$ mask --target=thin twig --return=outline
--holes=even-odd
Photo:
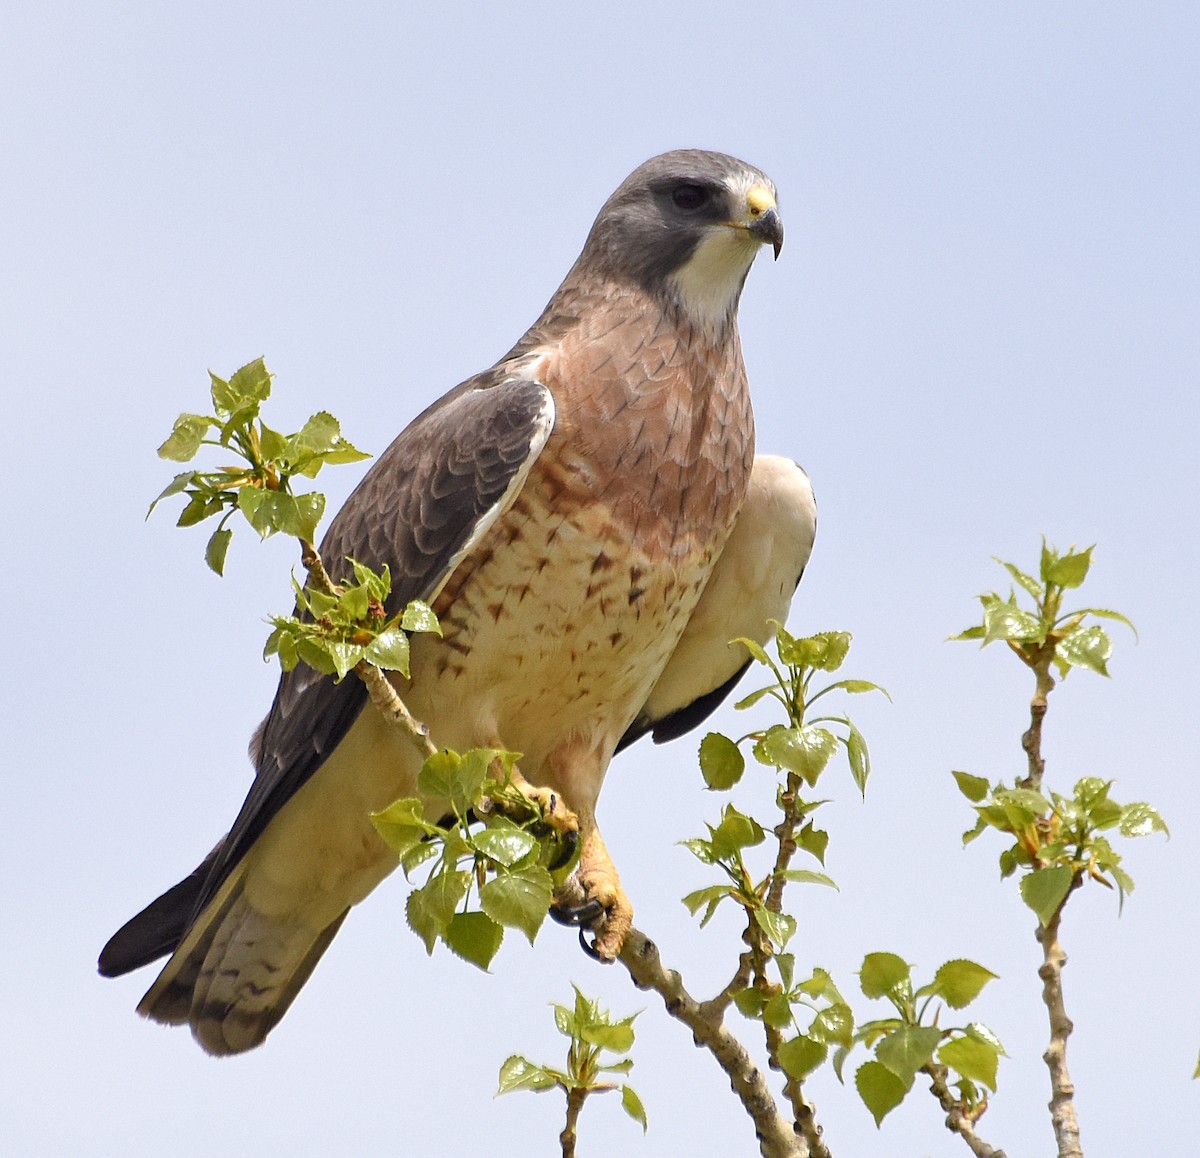
[[[1057,684],[1049,672],[1054,654],[1054,644],[1046,643],[1031,654],[1016,645],[1011,645],[1023,661],[1035,672],[1036,688],[1030,704],[1030,726],[1021,739],[1022,748],[1027,754],[1028,772],[1021,786],[1039,792],[1045,768],[1045,761],[1041,753],[1042,728],[1048,705],[1048,696]]]
[[[754,1063],[744,1048],[723,1024],[723,1010],[707,1009],[688,994],[678,973],[664,969],[656,945],[635,927],[627,935],[619,958],[638,988],[655,990],[663,1000],[667,1013],[692,1029],[695,1044],[708,1050],[728,1076],[732,1088],[753,1121],[763,1158],[810,1158],[811,1152],[807,1142],[780,1113],[764,1074]]]
[[[577,1087],[567,1091],[566,1102],[566,1122],[559,1138],[561,1146],[562,1158],[575,1158],[577,1135],[577,1122],[584,1103],[590,1091],[584,1087]]]
[[[993,1147],[979,1137],[974,1120],[966,1112],[963,1106],[953,1095],[948,1085],[948,1067],[932,1061],[922,1068],[931,1079],[931,1090],[947,1114],[946,1125],[949,1130],[960,1135],[976,1158],[1006,1158],[1005,1151]]]

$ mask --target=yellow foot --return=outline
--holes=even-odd
[[[581,827],[576,814],[568,807],[560,794],[546,787],[533,785],[525,779],[514,765],[511,771],[505,788],[493,795],[490,802],[494,810],[515,820],[526,820],[532,812],[547,828],[561,835],[577,833]]]
[[[577,925],[593,931],[594,939],[589,945],[581,934],[581,943],[589,954],[605,962],[611,962],[617,958],[632,924],[632,906],[620,883],[619,877],[597,829],[589,825],[584,832],[579,867],[555,897],[550,914],[561,923]]]

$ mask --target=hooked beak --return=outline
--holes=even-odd
[[[784,236],[782,221],[774,196],[766,186],[756,185],[746,194],[746,216],[742,225],[752,237],[761,244],[771,244],[776,261],[782,249]]]

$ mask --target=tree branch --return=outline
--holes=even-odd
[[[807,1142],[780,1113],[764,1074],[754,1063],[744,1048],[723,1024],[724,1005],[702,1005],[688,994],[678,973],[664,969],[656,945],[635,927],[627,935],[619,958],[640,990],[652,989],[660,995],[669,1014],[692,1029],[695,1044],[708,1050],[728,1076],[732,1088],[753,1121],[762,1158],[810,1158],[811,1152]]]
[[[1043,963],[1038,971],[1043,983],[1043,999],[1049,1014],[1051,1038],[1043,1057],[1050,1073],[1052,1096],[1049,1106],[1058,1149],[1059,1158],[1083,1158],[1078,1121],[1074,1103],[1074,1087],[1067,1065],[1067,1042],[1074,1025],[1066,1014],[1062,985],[1062,970],[1068,960],[1058,938],[1063,903],[1046,926],[1038,929],[1036,936],[1043,949]],[[1072,881],[1071,892],[1080,885],[1081,879],[1077,874]]]
[[[960,1135],[976,1158],[1006,1158],[1005,1151],[993,1147],[981,1139],[976,1131],[974,1120],[967,1114],[959,1101],[954,1098],[947,1081],[948,1067],[931,1061],[922,1069],[931,1079],[931,1090],[937,1098],[942,1108],[947,1114],[946,1125],[949,1130]]]
[[[1074,1103],[1074,1087],[1067,1065],[1067,1042],[1074,1027],[1066,1013],[1062,987],[1062,970],[1068,959],[1058,938],[1062,912],[1068,899],[1081,882],[1081,877],[1076,873],[1066,896],[1048,924],[1037,929],[1036,936],[1043,949],[1043,962],[1038,971],[1043,983],[1043,999],[1048,1011],[1051,1035],[1049,1044],[1042,1057],[1050,1073],[1052,1096],[1049,1105],[1059,1158],[1083,1158],[1078,1120]],[[1028,775],[1022,783],[1024,787],[1040,790],[1046,763],[1041,751],[1042,728],[1048,705],[1048,697],[1056,684],[1049,670],[1055,654],[1055,644],[1049,640],[1031,653],[1017,647],[1018,654],[1035,673],[1036,686],[1030,707],[1031,724],[1020,741],[1028,759]]]

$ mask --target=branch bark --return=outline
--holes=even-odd
[[[1062,970],[1068,961],[1059,939],[1059,928],[1062,910],[1061,905],[1045,928],[1039,928],[1036,935],[1043,950],[1043,963],[1038,971],[1043,983],[1043,999],[1049,1014],[1051,1037],[1043,1058],[1050,1072],[1052,1095],[1049,1105],[1059,1158],[1083,1158],[1079,1127],[1074,1101],[1074,1087],[1067,1065],[1067,1042],[1074,1026],[1066,1013],[1062,984]],[[1073,878],[1071,892],[1080,885],[1080,877]]]
[[[701,1005],[687,992],[678,973],[663,967],[657,946],[635,927],[627,935],[619,959],[629,972],[636,988],[656,991],[663,1000],[667,1013],[692,1029],[695,1045],[708,1050],[728,1076],[732,1089],[753,1121],[762,1158],[814,1158],[807,1142],[780,1113],[765,1076],[740,1043],[723,1025],[723,1013],[728,1003]]]
[[[585,1088],[575,1088],[567,1091],[566,1100],[566,1122],[559,1138],[561,1149],[562,1158],[575,1158],[576,1152],[577,1130],[577,1122],[584,1103],[590,1091]]]

